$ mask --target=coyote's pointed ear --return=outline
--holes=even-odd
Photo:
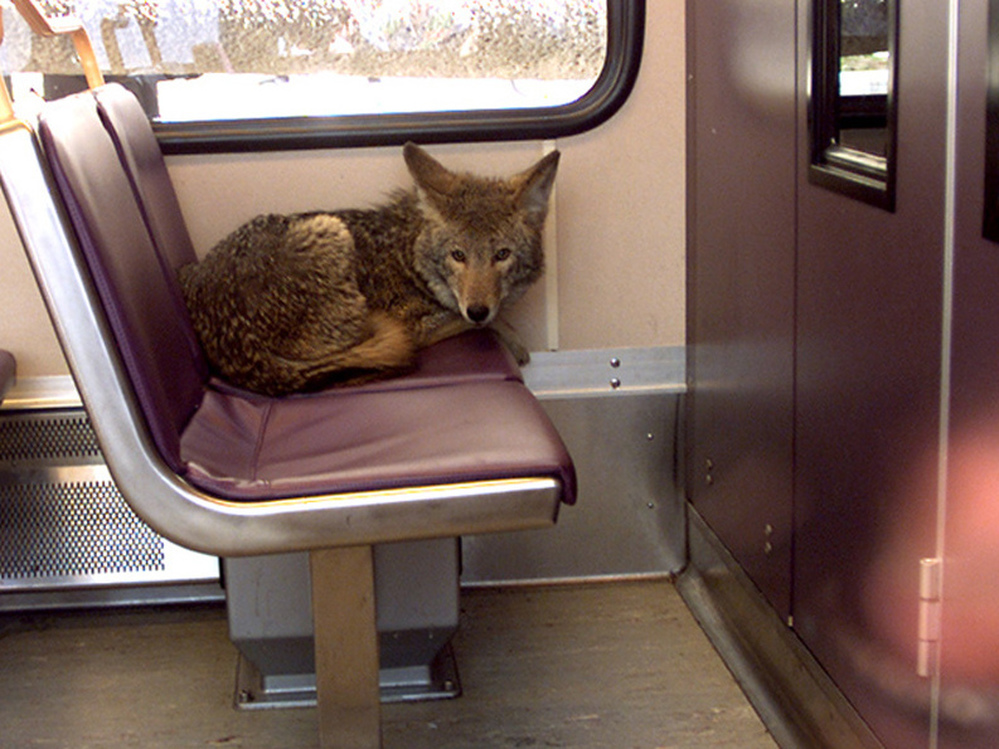
[[[417,185],[431,200],[451,194],[456,186],[457,176],[448,170],[431,156],[423,149],[413,143],[409,142],[404,145],[403,155],[408,168]]]
[[[512,180],[517,189],[517,198],[519,208],[524,211],[529,221],[539,228],[544,222],[547,214],[550,195],[553,187],[560,156],[559,151],[552,151],[529,169],[515,176]]]

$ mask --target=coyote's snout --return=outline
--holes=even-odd
[[[453,251],[449,262],[450,270],[448,285],[453,294],[457,304],[457,309],[467,321],[475,325],[486,325],[492,321],[499,310],[502,300],[507,297],[507,292],[502,287],[502,280],[511,256],[508,250],[503,249],[489,256],[469,258],[468,253],[460,250]]]
[[[403,156],[416,187],[396,193],[387,204],[373,209],[258,216],[225,238],[199,263],[181,268],[180,281],[201,343],[212,366],[234,384],[273,395],[328,386],[336,382],[406,368],[416,349],[468,328],[491,324],[503,307],[521,296],[543,271],[542,233],[560,154],[553,152],[525,171],[505,180],[449,171],[420,147],[407,143]]]

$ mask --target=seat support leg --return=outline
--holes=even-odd
[[[373,552],[371,545],[314,550],[310,552],[311,589],[315,642],[316,678],[320,744],[323,749],[380,749],[381,743],[378,640],[376,627]]]

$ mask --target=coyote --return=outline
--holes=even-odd
[[[408,142],[402,153],[416,186],[395,192],[385,205],[369,209],[258,216],[218,243],[200,262],[181,267],[179,278],[184,299],[208,361],[218,374],[234,385],[269,395],[280,395],[393,374],[410,367],[416,350],[473,327],[490,325],[503,305],[518,298],[543,272],[542,231],[560,154],[556,150],[525,171],[504,180],[451,172],[418,146]],[[513,345],[520,361],[526,360],[526,352]]]

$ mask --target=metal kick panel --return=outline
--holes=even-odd
[[[68,410],[0,412],[0,610],[112,603],[162,602],[220,597],[218,559],[189,551],[162,538],[135,515],[113,481],[84,410]],[[184,592],[170,590],[177,585],[185,587]]]
[[[520,581],[544,581],[668,574],[681,570],[686,554],[684,507],[677,485],[676,436],[680,395],[664,393],[630,395],[619,391],[593,397],[544,398],[542,404],[573,456],[578,474],[579,500],[575,506],[561,508],[556,528],[487,535],[466,536],[462,539],[463,585]]]

